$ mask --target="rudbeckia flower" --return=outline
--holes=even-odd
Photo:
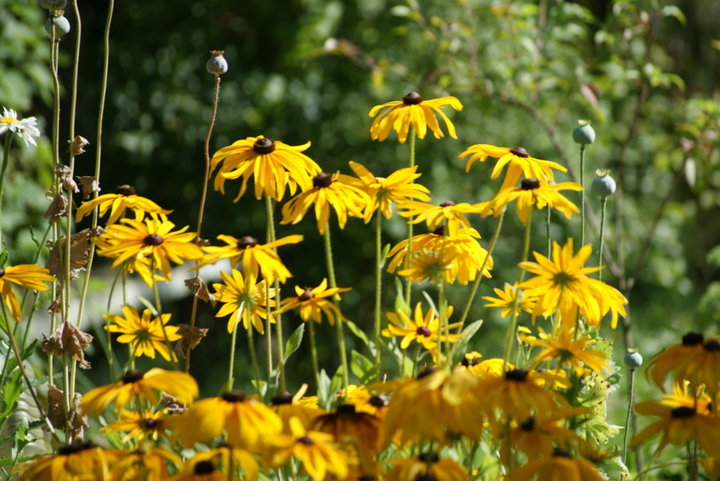
[[[511,285],[505,282],[503,289],[493,288],[494,293],[498,297],[487,296],[483,296],[483,299],[488,302],[483,307],[492,307],[502,309],[501,314],[502,317],[507,317],[511,314],[516,302],[516,297],[520,295],[520,299],[517,305],[518,312],[523,311],[529,313],[533,312],[536,299],[529,297],[521,290],[517,289],[516,285]]]
[[[334,412],[320,415],[313,422],[310,429],[330,434],[334,437],[335,441],[347,452],[351,453],[352,457],[356,457],[362,467],[368,467],[372,465],[380,447],[380,430],[381,420],[375,416],[366,412],[357,411],[354,404],[346,403],[337,407]]]
[[[164,392],[174,397],[182,404],[189,404],[198,394],[198,387],[196,381],[189,375],[183,372],[175,371],[168,371],[158,368],[153,368],[145,373],[135,370],[127,371],[118,382],[93,389],[82,396],[81,407],[85,414],[101,414],[110,403],[114,402],[117,411],[121,411],[126,405],[132,401],[144,399],[153,404],[157,403],[159,399],[158,392]]]
[[[206,459],[204,457],[200,460],[191,459],[181,473],[177,474],[168,480],[172,481],[226,481],[229,477],[222,471],[217,469],[214,462]]]
[[[569,219],[571,215],[579,212],[578,207],[558,192],[562,190],[580,191],[583,187],[573,182],[566,182],[558,184],[550,184],[544,183],[535,178],[525,178],[521,182],[519,187],[510,186],[500,190],[492,200],[485,204],[484,215],[492,214],[498,218],[510,202],[516,201],[516,211],[523,224],[527,224],[533,206],[538,209],[553,208],[561,212]]]
[[[115,258],[111,267],[115,268],[128,261],[134,261],[141,258],[149,258],[152,262],[154,268],[159,270],[166,279],[170,279],[170,261],[179,264],[183,264],[185,259],[193,260],[202,257],[202,250],[193,242],[197,235],[192,232],[186,232],[187,226],[177,231],[171,230],[175,227],[173,223],[161,217],[154,216],[141,221],[125,218],[118,223],[107,227],[105,234],[95,239],[98,249],[98,254],[107,257]]]
[[[321,173],[312,178],[312,187],[304,191],[286,203],[282,208],[282,217],[281,224],[298,224],[313,204],[319,233],[324,234],[329,221],[331,208],[337,213],[339,228],[344,229],[348,215],[356,217],[363,217],[363,211],[370,200],[366,193],[353,185],[350,177],[338,173],[334,174]]]
[[[475,205],[471,205],[467,203],[462,203],[456,204],[451,201],[445,201],[437,205],[416,201],[408,201],[398,204],[399,215],[413,219],[408,223],[417,224],[422,222],[426,223],[428,230],[435,231],[442,223],[445,227],[445,233],[451,237],[455,236],[460,228],[470,229],[471,225],[465,215],[471,213],[479,214],[483,211],[483,207],[479,204]]]
[[[268,308],[273,308],[277,305],[274,299],[276,293],[274,288],[267,288],[267,280],[258,282],[254,273],[244,275],[233,268],[231,275],[221,271],[223,282],[213,284],[217,301],[224,304],[215,316],[222,317],[229,316],[227,327],[228,333],[232,333],[241,319],[245,329],[250,329],[251,324],[260,334],[264,334],[264,323],[268,315]],[[271,313],[270,323],[274,323],[275,319]]]
[[[469,481],[470,477],[464,468],[456,462],[450,459],[440,459],[436,453],[432,452],[427,452],[419,455],[419,456],[407,459],[393,459],[389,462],[395,465],[386,476],[387,481]]]
[[[283,199],[286,188],[294,195],[298,185],[303,191],[311,186],[313,177],[321,172],[320,167],[310,158],[302,153],[310,147],[311,142],[298,146],[291,146],[279,141],[275,141],[263,136],[258,136],[236,141],[231,145],[218,150],[212,157],[210,168],[212,172],[220,165],[214,180],[214,188],[224,194],[225,179],[243,178],[242,186],[234,201],[238,201],[246,191],[248,180],[253,177],[255,185],[254,189],[255,197],[259,200],[265,195],[279,201]]]
[[[222,442],[215,448],[198,453],[187,463],[187,471],[195,474],[197,470],[197,465],[202,463],[202,470],[209,470],[212,465],[213,473],[225,472],[232,467],[235,472],[240,468],[242,472],[240,479],[250,481],[257,481],[259,474],[259,467],[257,461],[252,453],[244,449],[236,448],[225,442]],[[229,475],[225,474],[223,480],[230,479]],[[231,479],[235,479],[234,475]]]
[[[455,267],[452,254],[446,251],[439,252],[427,250],[416,252],[410,261],[408,267],[399,271],[398,275],[405,277],[410,281],[421,283],[425,281],[434,282],[442,281],[448,283],[452,283],[454,279],[453,271]]]
[[[437,120],[436,115],[440,116],[444,121],[449,134],[452,138],[457,139],[455,128],[450,120],[440,107],[448,105],[457,111],[462,110],[463,106],[456,97],[449,96],[428,100],[424,100],[417,92],[411,92],[404,96],[401,101],[393,101],[373,107],[369,113],[369,117],[375,117],[370,128],[370,132],[372,140],[384,141],[392,129],[397,132],[399,142],[403,144],[406,140],[411,127],[419,139],[423,139],[429,128],[436,138],[442,138],[444,134]]]
[[[171,442],[171,438],[167,432],[168,427],[165,422],[168,415],[167,410],[162,410],[157,411],[149,410],[142,410],[141,412],[125,410],[120,411],[120,419],[109,424],[101,429],[101,431],[114,432],[123,432],[127,433],[120,442],[125,444],[134,438],[139,446],[146,439],[150,439],[156,441],[160,435]]]
[[[664,390],[664,382],[667,376],[670,372],[675,371],[674,379],[676,384],[682,381],[686,376],[687,372],[686,367],[691,359],[702,351],[705,339],[702,333],[693,332],[689,332],[682,336],[682,340],[680,344],[671,346],[654,357],[649,363],[647,367],[646,372],[660,389]]]
[[[521,262],[519,267],[536,276],[519,285],[518,288],[523,289],[528,296],[537,298],[534,315],[548,316],[560,311],[562,322],[573,327],[579,313],[583,315],[587,324],[593,327],[599,327],[601,320],[607,313],[611,313],[611,328],[617,327],[618,315],[625,316],[627,300],[618,290],[598,280],[587,275],[597,271],[601,267],[582,267],[592,253],[592,245],[584,245],[576,255],[573,254],[573,240],[569,238],[562,248],[557,242],[553,242],[552,260],[537,252],[533,252],[536,262]]]
[[[383,393],[373,394],[368,390],[367,386],[349,384],[347,388],[339,391],[337,395],[338,399],[343,399],[345,403],[354,405],[357,412],[365,412],[373,415],[382,420],[389,402],[389,396]]]
[[[149,481],[163,481],[169,479],[168,464],[175,469],[183,463],[180,456],[173,452],[161,448],[153,447],[149,447],[122,454],[117,462],[113,463],[111,467],[112,477],[112,481],[136,481],[140,480]]]
[[[567,451],[556,449],[551,457],[542,458],[532,461],[526,465],[515,469],[510,472],[509,481],[525,481],[537,474],[537,481],[554,481],[558,480],[569,481],[606,481],[607,479],[591,462],[585,459],[571,457]]]
[[[16,320],[20,320],[21,314],[21,308],[18,300],[10,284],[12,282],[28,289],[41,291],[49,289],[46,282],[51,282],[57,279],[49,273],[48,269],[32,264],[20,264],[22,265],[10,266],[0,269],[0,292],[5,303],[9,308],[12,315]]]
[[[303,385],[303,388],[294,395],[288,392],[282,392],[274,396],[271,400],[271,409],[276,412],[283,422],[283,433],[287,434],[291,434],[289,422],[292,417],[296,418],[300,421],[304,428],[308,429],[316,418],[326,412],[318,406],[317,396],[304,397],[303,395],[308,385]]]
[[[116,339],[117,342],[130,344],[131,352],[134,357],[140,357],[144,355],[154,359],[156,350],[167,361],[177,361],[176,355],[170,350],[168,343],[179,340],[181,336],[177,333],[179,327],[167,325],[171,318],[171,314],[163,314],[153,319],[151,311],[147,309],[143,310],[142,317],[133,306],[125,305],[122,309],[124,317],[113,315],[102,316],[113,323],[105,327],[109,332],[122,334]]]
[[[301,319],[306,322],[311,320],[317,323],[321,323],[323,315],[332,326],[338,320],[346,320],[337,306],[331,298],[336,297],[339,299],[339,293],[349,291],[351,288],[327,288],[327,279],[323,279],[321,283],[316,287],[312,288],[302,288],[295,286],[296,297],[289,297],[282,300],[280,309],[271,314],[281,314],[293,309],[298,309]]]
[[[227,235],[218,235],[218,239],[226,243],[226,246],[211,246],[203,247],[203,251],[208,255],[201,261],[201,266],[213,263],[221,259],[230,258],[233,267],[241,261],[244,274],[254,273],[256,277],[260,274],[271,283],[276,279],[282,284],[292,275],[282,262],[276,251],[277,247],[302,242],[303,235],[292,235],[264,244],[260,244],[257,239],[251,236],[245,236],[238,238]]]
[[[370,199],[364,210],[364,222],[369,222],[375,212],[379,210],[385,218],[390,218],[392,214],[392,203],[399,203],[409,199],[430,200],[428,188],[413,182],[422,175],[417,172],[417,166],[399,169],[386,178],[373,176],[365,167],[358,163],[350,161],[349,165],[358,178],[354,185],[367,193]]]
[[[539,328],[538,337],[523,334],[519,334],[519,338],[528,345],[542,347],[541,352],[536,355],[532,362],[533,367],[545,362],[553,362],[560,366],[566,366],[573,368],[578,378],[585,372],[586,368],[595,371],[599,376],[604,376],[605,371],[609,370],[608,357],[604,352],[590,349],[595,343],[595,339],[585,335],[576,335],[574,330],[559,326],[554,330],[552,334],[548,334]]]
[[[506,165],[507,172],[500,189],[515,186],[521,177],[540,179],[545,182],[550,182],[554,180],[553,169],[563,172],[567,172],[566,168],[555,162],[534,158],[522,147],[509,148],[492,146],[487,144],[478,144],[470,147],[459,155],[460,159],[470,155],[466,162],[465,169],[467,173],[475,161],[483,162],[489,157],[498,158],[491,175],[492,180],[498,178]]]
[[[56,454],[42,456],[18,466],[16,471],[21,471],[18,481],[65,481],[88,480],[106,480],[110,479],[109,465],[120,457],[119,451],[101,449],[87,441],[76,441],[59,448]]]
[[[113,224],[129,209],[135,212],[135,219],[139,221],[143,219],[146,214],[158,214],[167,215],[173,211],[163,209],[153,201],[144,197],[137,195],[135,189],[129,185],[122,185],[117,187],[115,193],[101,195],[96,198],[83,202],[77,210],[75,221],[78,222],[84,217],[92,212],[94,208],[99,207],[99,215],[103,216],[110,210],[110,216],[107,222],[108,225]]]

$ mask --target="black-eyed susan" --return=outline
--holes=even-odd
[[[579,312],[583,315],[587,324],[594,327],[599,327],[601,321],[606,314],[611,313],[611,325],[613,329],[617,326],[618,316],[626,316],[625,306],[628,301],[618,290],[598,280],[587,275],[601,269],[597,267],[582,267],[592,253],[592,245],[584,245],[577,254],[573,254],[573,240],[569,238],[562,248],[557,242],[553,242],[552,260],[537,252],[533,252],[536,262],[521,262],[519,267],[536,276],[519,285],[518,288],[523,289],[528,296],[537,298],[534,314],[548,316],[560,311],[562,321],[568,326],[574,326]]]
[[[372,465],[380,447],[380,432],[381,420],[372,414],[356,410],[355,404],[345,403],[338,406],[333,412],[320,415],[313,422],[310,429],[331,434],[344,451],[351,453],[351,458],[356,458],[361,467],[368,467]]]
[[[230,444],[235,447],[252,450],[259,448],[268,440],[279,434],[282,430],[282,419],[271,409],[254,397],[246,395],[239,391],[228,391],[217,397],[203,399],[197,402],[189,408],[178,418],[172,421],[175,431],[186,446],[191,446],[196,442],[206,442],[225,433]]]
[[[395,466],[390,470],[386,476],[387,481],[469,481],[470,477],[465,468],[455,461],[445,458],[441,459],[435,452],[427,452],[419,455],[419,456],[407,459],[393,459],[389,461]]]
[[[461,203],[457,204],[451,201],[444,201],[437,205],[418,201],[406,201],[398,204],[399,214],[404,217],[413,218],[408,222],[414,224],[425,222],[429,231],[435,231],[442,223],[445,227],[444,232],[451,237],[455,236],[460,228],[470,229],[471,226],[465,214],[482,212],[483,208],[480,204],[473,205],[466,203]]]
[[[241,471],[239,479],[250,481],[256,481],[259,476],[259,466],[254,454],[247,450],[235,447],[226,442],[222,442],[218,446],[207,451],[200,452],[190,461],[193,466],[203,462],[210,463],[216,468],[216,472],[222,471],[227,472],[232,468],[233,474],[232,480],[236,477],[238,469]],[[226,475],[227,479],[231,478]]]
[[[335,211],[338,218],[339,228],[344,229],[348,216],[363,217],[363,211],[371,200],[365,192],[352,184],[352,178],[338,173],[330,174],[322,172],[312,178],[312,185],[286,203],[282,208],[282,217],[281,224],[295,224],[301,221],[313,205],[318,228],[320,234],[324,234],[328,225],[331,209]]]
[[[509,475],[509,481],[525,481],[532,478],[537,475],[536,481],[554,481],[558,480],[569,481],[606,481],[607,477],[598,470],[593,463],[585,459],[578,457],[573,457],[566,451],[559,449],[555,449],[552,456],[538,459],[511,471]]]
[[[208,460],[203,457],[201,460],[192,459],[188,461],[182,471],[169,479],[171,481],[225,481],[229,478],[222,470],[218,469],[215,462]]]
[[[493,288],[494,293],[498,297],[487,296],[483,296],[483,299],[488,302],[483,306],[503,309],[501,310],[501,317],[508,317],[512,312],[514,305],[518,310],[518,314],[522,311],[529,313],[533,312],[536,299],[526,296],[522,290],[517,289],[516,284],[512,285],[505,283],[503,289]],[[516,300],[517,295],[521,298]]]
[[[244,236],[237,238],[227,235],[218,235],[218,239],[225,242],[225,246],[212,246],[202,247],[207,256],[202,260],[201,265],[213,263],[224,258],[230,258],[233,268],[241,261],[244,274],[254,273],[256,277],[261,273],[264,278],[271,282],[276,279],[283,284],[291,275],[290,271],[285,267],[276,251],[277,247],[300,243],[303,239],[303,235],[292,235],[264,244],[260,244],[257,239],[251,236]]]
[[[170,441],[172,439],[168,432],[169,427],[165,422],[167,418],[168,414],[167,410],[163,409],[157,411],[147,409],[139,411],[120,410],[120,419],[119,419],[102,428],[102,431],[113,432],[122,432],[126,433],[121,442],[125,444],[134,439],[139,446],[146,438],[155,441],[161,436]]]
[[[331,475],[338,479],[344,479],[348,473],[347,455],[337,447],[331,434],[305,429],[297,418],[290,418],[291,435],[279,435],[270,440],[272,444],[272,464],[276,466],[284,464],[291,456],[302,462],[304,470],[316,481],[322,481]]]
[[[102,316],[111,323],[105,327],[107,331],[121,334],[116,340],[120,343],[130,344],[131,353],[135,357],[147,356],[154,359],[156,351],[167,361],[176,361],[177,358],[168,343],[178,341],[181,337],[177,332],[179,328],[175,326],[168,326],[172,314],[162,314],[154,319],[150,309],[144,309],[141,316],[133,306],[126,305],[122,307],[123,316],[113,315]]]
[[[405,269],[398,271],[398,275],[405,277],[410,281],[420,283],[425,281],[434,282],[442,281],[451,284],[454,280],[453,270],[455,269],[454,258],[450,252],[444,251],[439,252],[428,250],[423,250],[416,252]]]
[[[459,100],[452,96],[441,97],[436,99],[424,100],[417,92],[411,92],[404,96],[401,101],[393,101],[373,107],[369,113],[369,117],[375,117],[370,128],[371,137],[373,140],[384,141],[392,129],[397,132],[399,143],[405,143],[411,127],[419,139],[424,139],[428,129],[434,134],[435,138],[442,138],[444,134],[437,120],[436,115],[440,116],[443,120],[451,137],[456,139],[457,137],[454,125],[440,107],[447,105],[459,112],[463,107]]]
[[[525,148],[521,147],[510,148],[498,147],[486,144],[478,144],[470,147],[460,154],[459,158],[470,156],[466,161],[465,170],[469,171],[475,161],[483,162],[489,157],[498,158],[491,175],[492,180],[498,178],[503,170],[507,165],[507,172],[500,189],[515,186],[521,177],[541,179],[546,182],[554,181],[553,169],[563,172],[567,172],[566,168],[557,163],[532,157]]]
[[[116,188],[115,193],[101,195],[96,198],[83,202],[77,210],[75,221],[78,222],[93,211],[97,206],[99,209],[99,215],[102,217],[110,210],[110,215],[107,221],[107,225],[114,224],[128,209],[133,211],[135,215],[135,219],[139,221],[143,219],[146,214],[158,214],[167,215],[173,211],[163,209],[157,204],[151,200],[141,196],[137,195],[135,189],[129,185],[121,185]]]
[[[14,266],[8,266],[4,268],[0,268],[0,292],[5,303],[9,307],[11,315],[18,321],[21,317],[21,308],[17,298],[10,284],[11,283],[19,285],[28,289],[41,291],[49,289],[46,282],[51,282],[57,279],[49,273],[48,269],[39,266],[34,264],[22,264]]]
[[[519,333],[519,338],[528,345],[540,347],[543,349],[533,358],[532,366],[536,367],[544,362],[553,362],[560,366],[566,366],[574,370],[578,377],[582,376],[586,369],[590,369],[602,377],[609,368],[609,357],[603,352],[591,349],[596,341],[592,337],[585,335],[576,335],[574,328],[569,328],[559,325],[550,335],[540,328],[537,337]]]
[[[147,447],[123,454],[118,460],[112,464],[110,469],[112,481],[164,481],[169,479],[169,471],[168,466],[172,466],[172,471],[176,471],[182,463],[180,456],[172,451],[156,447]],[[92,478],[101,480],[105,478]]]
[[[303,396],[308,385],[303,385],[303,388],[294,395],[288,392],[280,392],[271,399],[271,407],[283,421],[283,433],[287,434],[291,434],[289,420],[294,417],[298,419],[302,424],[304,428],[309,429],[313,421],[319,416],[326,413],[323,409],[318,406],[317,396]]]
[[[406,201],[410,199],[430,200],[428,189],[420,184],[413,182],[422,175],[417,172],[417,166],[399,169],[390,174],[387,178],[375,177],[369,170],[359,163],[349,161],[350,167],[358,178],[354,185],[366,192],[370,199],[364,210],[364,222],[369,222],[375,212],[380,211],[385,218],[390,218],[392,214],[392,204]]]
[[[255,198],[260,199],[265,195],[279,201],[283,199],[286,189],[293,195],[299,185],[303,191],[312,185],[312,178],[322,170],[310,157],[302,153],[310,147],[310,142],[297,146],[290,146],[280,141],[272,140],[263,136],[256,136],[236,141],[231,145],[218,150],[211,159],[211,171],[219,167],[214,180],[214,188],[224,194],[224,184],[227,179],[243,178],[241,189],[234,200],[238,201],[246,191],[249,179],[253,177]]]
[[[702,351],[705,339],[702,333],[694,332],[691,331],[683,335],[681,343],[669,347],[654,357],[649,363],[647,367],[646,372],[652,379],[659,388],[664,390],[664,383],[668,374],[674,371],[676,373],[674,377],[675,381],[674,384],[681,383],[686,374],[686,367],[690,361]]]
[[[264,334],[264,324],[268,316],[268,310],[276,307],[275,297],[276,293],[274,288],[268,288],[266,279],[258,282],[255,273],[244,274],[234,269],[230,274],[221,271],[222,283],[213,284],[217,301],[223,303],[215,317],[222,317],[229,316],[227,327],[228,333],[232,333],[241,320],[245,329],[249,329],[252,325],[259,333]],[[270,313],[270,322],[275,323],[274,315]]]
[[[135,370],[127,371],[118,382],[93,389],[82,396],[81,407],[85,414],[101,414],[109,404],[114,402],[117,411],[121,411],[130,401],[145,399],[154,405],[160,400],[159,392],[163,392],[175,397],[181,404],[189,404],[198,394],[198,387],[196,381],[189,375],[183,372],[175,371],[168,371],[158,368],[153,368],[145,373]]]
[[[487,215],[491,213],[497,217],[501,215],[507,205],[512,201],[516,201],[516,211],[523,224],[527,223],[533,207],[538,209],[553,208],[564,214],[567,219],[579,212],[578,207],[558,192],[562,190],[581,191],[582,187],[578,184],[573,182],[567,182],[556,184],[550,184],[540,181],[536,178],[526,178],[521,181],[519,186],[511,186],[501,189],[492,200],[484,205],[484,211]]]
[[[340,293],[349,291],[351,289],[339,287],[333,288],[327,288],[327,279],[323,279],[317,287],[311,288],[303,288],[295,286],[296,296],[283,299],[281,303],[281,308],[271,314],[281,314],[293,309],[297,309],[300,316],[303,321],[307,322],[311,320],[317,323],[321,323],[324,316],[332,326],[338,320],[346,320],[333,300],[333,298],[339,298]]]
[[[187,232],[188,226],[173,232],[175,225],[168,220],[158,216],[152,216],[141,221],[125,218],[118,223],[108,226],[105,233],[95,240],[98,246],[98,254],[115,259],[112,265],[113,269],[128,261],[133,261],[140,258],[149,258],[154,268],[160,271],[165,278],[170,279],[170,262],[183,264],[186,259],[192,260],[202,258],[202,250],[194,241],[196,234],[192,232]]]
[[[717,337],[705,340],[702,346],[702,350],[698,351],[695,356],[691,357],[685,369],[687,373],[686,378],[692,380],[695,385],[700,383],[705,385],[710,393],[717,394],[720,389],[720,337]]]
[[[56,454],[41,456],[33,460],[18,466],[15,470],[21,473],[18,479],[20,481],[59,481],[94,480],[110,480],[110,465],[121,455],[118,451],[102,449],[87,441],[79,440],[59,448]]]
[[[355,385],[351,384],[338,392],[338,398],[343,399],[345,403],[354,405],[357,412],[364,412],[372,414],[381,419],[384,419],[384,414],[389,403],[389,395],[382,393],[372,394],[366,385]]]

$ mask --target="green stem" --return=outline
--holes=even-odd
[[[53,111],[52,156],[53,154],[53,170],[60,162],[59,150],[60,120],[60,85],[58,72],[59,40],[54,22],[51,29],[51,45],[50,54],[51,72],[53,80],[53,94],[54,98]],[[48,355],[48,369],[49,385],[54,387],[54,355]],[[50,315],[50,332],[54,332],[57,327],[57,314],[54,308]],[[59,229],[56,221],[52,223],[52,243],[55,244],[59,238]],[[50,191],[56,196],[59,192],[59,183],[55,175]],[[51,294],[53,301],[57,300],[58,288],[58,281],[52,283]]]
[[[256,389],[257,393],[261,396],[263,395],[261,388],[261,383],[262,381],[259,364],[257,359],[257,355],[255,347],[254,338],[253,326],[251,324],[247,330],[248,346],[249,353],[251,358],[251,362],[254,374],[256,385]],[[237,325],[236,328],[237,331]]]
[[[234,372],[235,354],[237,338],[237,332],[239,328],[240,323],[238,321],[235,325],[231,334],[231,340],[228,373],[227,390],[229,391],[233,389],[234,381]],[[252,326],[249,328],[252,329]]]
[[[603,266],[604,250],[604,234],[606,218],[606,211],[607,197],[603,197],[601,200],[601,219],[599,233],[599,241],[598,262],[598,266],[601,267]],[[602,268],[598,272],[598,279],[602,281]]]
[[[276,328],[276,339],[279,375],[279,383],[280,391],[286,391],[286,380],[284,362],[284,338],[281,314],[275,314]],[[275,206],[272,198],[266,195],[265,200],[267,223],[267,242],[273,242],[277,240],[274,217],[274,210]],[[281,299],[280,283],[278,279],[274,279],[275,299],[275,305],[280,307]],[[268,319],[270,316],[270,312],[268,309]]]
[[[268,376],[268,380],[270,380],[272,375],[273,367],[272,338],[271,321],[273,317],[271,314],[272,307],[270,304],[270,283],[267,281],[265,286],[266,292],[266,348],[266,359]],[[266,221],[266,237],[268,243],[275,241],[274,222],[274,212],[272,198],[266,195],[265,197]]]
[[[318,358],[317,345],[315,329],[314,321],[312,319],[307,322],[309,333],[311,349],[311,358],[313,369],[316,385],[316,393],[320,386],[320,374]]]
[[[349,368],[347,359],[346,346],[344,332],[344,327],[342,318],[338,318],[336,322],[337,328],[337,334],[343,373],[344,392],[347,393],[347,389],[349,384]],[[333,289],[337,288],[334,266],[330,233],[330,226],[327,224],[324,235],[326,260],[330,287]],[[333,301],[337,306],[338,300],[334,296]]]
[[[687,467],[689,479],[689,481],[698,481],[698,461],[697,456],[696,443],[692,441],[688,441],[687,446],[686,444],[688,455],[688,463]]]
[[[630,423],[634,402],[634,386],[635,368],[631,367],[630,366],[628,374],[629,386],[628,385],[629,392],[629,396],[625,424],[625,430],[623,438],[623,463],[627,465],[627,457],[630,428]]]
[[[382,292],[382,278],[384,261],[382,253],[382,216],[379,210],[376,214],[375,244],[376,266],[374,320],[375,363],[376,367],[376,380],[380,381],[382,372],[381,334],[381,314]]]
[[[438,346],[440,350],[438,358],[442,363],[443,360],[443,356],[450,356],[449,343],[449,335],[447,315],[447,306],[446,287],[444,279],[440,278],[438,282],[438,308],[439,330],[439,341]],[[445,357],[445,362],[449,364],[452,360],[448,357]]]
[[[547,207],[546,212],[546,229],[547,251],[547,257],[550,258],[551,256],[552,250],[551,227],[551,209]]]
[[[408,268],[412,260],[413,254],[413,246],[414,224],[412,224],[413,219],[412,217],[407,220],[407,237],[408,241],[407,248],[408,252],[405,261],[405,268]],[[409,140],[409,167],[415,166],[415,152],[416,134],[414,129],[411,126]],[[405,302],[407,306],[411,306],[412,281],[408,279],[405,290]]]
[[[515,296],[512,308],[511,320],[506,334],[504,347],[503,362],[503,371],[507,370],[507,366],[512,350],[515,337],[515,333],[519,311],[520,299],[521,293],[516,285],[517,290]],[[525,228],[524,232],[521,262],[525,262],[528,258],[531,234],[532,216],[533,213],[531,209]],[[517,284],[518,286],[523,282],[525,274],[525,270],[521,268]]]
[[[585,144],[581,144],[580,147],[580,173],[579,171],[580,183],[582,189],[580,192],[580,212],[581,216],[580,239],[580,247],[584,246],[585,242],[585,197],[584,168],[584,162]]]
[[[9,157],[9,153],[13,139],[12,132],[8,131],[7,130],[3,154],[2,166],[0,169],[0,252],[3,248],[2,235],[2,225],[1,221],[2,217],[2,204],[4,189],[4,185],[5,177],[10,158]]]

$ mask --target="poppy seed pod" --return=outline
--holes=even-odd
[[[591,183],[591,192],[596,196],[600,198],[605,198],[614,194],[616,190],[616,181],[605,171],[599,171],[596,172],[597,176]]]
[[[45,9],[53,11],[54,10],[64,10],[67,4],[67,0],[40,0],[40,6]]]
[[[624,358],[624,363],[630,368],[636,368],[641,366],[643,362],[643,358],[642,358],[641,354],[635,351],[631,351],[626,354]]]
[[[588,121],[582,120],[578,122],[579,124],[572,132],[572,137],[574,141],[578,144],[585,145],[591,144],[595,141],[596,135],[594,130]]]
[[[206,68],[209,73],[218,76],[226,73],[229,68],[227,60],[223,56],[224,51],[220,50],[212,50],[210,52],[212,56],[206,63]]]
[[[59,37],[63,36],[70,32],[71,26],[67,18],[61,15],[48,18],[45,23],[45,28],[48,33],[52,34],[53,24],[55,27],[56,35]]]

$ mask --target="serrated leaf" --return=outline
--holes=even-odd
[[[285,350],[284,361],[287,361],[290,356],[298,349],[301,344],[303,337],[305,326],[304,322],[297,327],[297,328],[291,335],[287,340],[285,344]]]

